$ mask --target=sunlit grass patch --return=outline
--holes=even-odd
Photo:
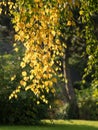
[[[88,126],[97,127],[98,129],[98,121],[94,121],[80,120],[51,120],[53,121],[49,120],[43,120],[42,122],[46,123],[47,124],[61,125],[77,125],[78,126],[83,125]]]

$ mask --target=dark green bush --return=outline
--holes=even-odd
[[[97,101],[91,100],[93,99],[89,99],[86,101],[82,102],[79,110],[80,112],[79,111],[80,117],[80,119],[93,120],[98,120],[98,106]]]
[[[98,120],[98,100],[97,96],[95,97],[93,97],[93,90],[90,86],[89,89],[87,86],[87,88],[76,91],[77,96],[77,100],[79,109],[79,117],[80,119],[91,120]]]
[[[0,58],[0,93],[0,124],[5,124],[24,125],[30,125],[34,124],[39,123],[41,119],[46,118],[47,113],[48,105],[41,102],[38,106],[37,103],[37,99],[34,94],[30,91],[26,91],[26,93],[23,89],[19,94],[17,99],[13,99],[9,100],[9,96],[11,93],[17,86],[21,78],[20,73],[21,73],[21,69],[19,67],[19,61],[16,62],[16,55],[14,56],[10,54],[5,54],[7,55],[2,55]],[[13,81],[11,81],[11,75],[12,77],[15,73],[16,75],[16,79]]]
[[[4,95],[0,96],[0,105],[1,103],[0,110],[0,124],[8,124],[23,125],[32,125],[40,122],[41,119],[45,118],[46,112],[47,112],[47,108],[45,104],[37,105],[37,103],[32,99],[36,97],[33,97],[31,94],[31,97],[29,93],[30,98],[28,97],[24,99],[21,97],[20,97],[17,99],[8,100],[8,98],[5,98],[4,100],[3,96]]]
[[[68,108],[67,106],[66,113],[67,113],[65,118],[70,119],[79,119],[79,109],[77,104],[73,102],[74,103],[69,103]]]

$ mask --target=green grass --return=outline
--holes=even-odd
[[[98,130],[98,121],[86,121],[80,120],[82,121],[76,120],[65,120],[67,121],[59,120],[58,121],[54,120],[53,124],[48,120],[44,121],[43,120],[44,125],[38,126],[0,126],[0,130]]]

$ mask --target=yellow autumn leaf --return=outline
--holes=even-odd
[[[2,8],[0,8],[0,15],[2,12]]]
[[[67,26],[71,26],[72,24],[72,22],[71,21],[67,21]]]
[[[36,3],[41,1],[39,0],[34,0],[35,3],[36,1]]]
[[[16,77],[16,76],[15,74],[12,78],[11,76],[11,81],[13,81]]]
[[[25,71],[23,71],[22,74],[22,76],[27,76],[27,72]]]
[[[58,79],[54,78],[51,80],[55,83],[58,81],[56,80]]]
[[[25,77],[27,76],[23,77],[24,82],[25,81],[28,81],[29,79],[29,77]]]
[[[19,27],[23,29],[24,29],[25,25],[23,22],[22,22],[18,24]]]
[[[83,15],[84,13],[83,9],[82,11],[81,9],[79,12],[80,15]]]
[[[17,32],[19,31],[19,27],[17,25],[15,28],[16,33]]]
[[[40,103],[40,101],[37,101],[37,105],[41,104]]]
[[[25,87],[26,86],[26,82],[22,80],[20,81],[20,85],[21,85]]]
[[[44,99],[45,97],[45,95],[42,95],[41,98]]]
[[[54,37],[56,34],[56,33],[53,29],[51,32]]]
[[[20,89],[16,89],[16,93],[19,93],[20,91]]]
[[[17,52],[20,50],[17,48],[17,47],[13,50]]]
[[[13,96],[17,99],[18,96],[16,94]]]
[[[13,47],[16,47],[16,43],[15,44],[14,42]]]
[[[23,69],[26,65],[25,62],[21,62],[20,65]]]
[[[49,83],[48,81],[49,87],[51,87],[53,86],[53,82],[51,80]]]

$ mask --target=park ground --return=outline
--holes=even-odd
[[[77,120],[65,120],[67,121],[61,120],[56,120],[52,121],[46,120],[41,122],[43,122],[41,125],[37,126],[0,126],[0,130],[98,130],[98,121],[91,121]]]

